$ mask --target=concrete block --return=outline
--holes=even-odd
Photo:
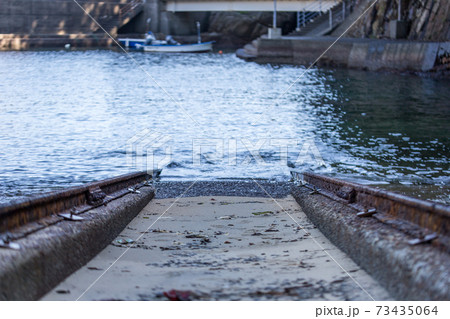
[[[9,19],[10,28],[10,32],[13,33],[26,33],[30,32],[30,27],[32,19],[29,15],[18,15],[13,18],[15,19]]]
[[[0,34],[3,33],[11,33],[10,29],[9,16],[10,15],[2,14],[0,12]]]
[[[31,14],[38,15],[45,15],[52,14],[52,11],[58,7],[59,3],[57,2],[51,3],[48,1],[33,1],[27,5],[31,7]]]
[[[439,43],[424,43],[425,49],[423,60],[421,67],[422,67],[422,71],[426,71],[430,70],[434,67],[439,50]],[[448,50],[450,46],[447,42],[447,48]]]
[[[408,31],[408,22],[406,21],[399,21],[395,20],[389,22],[389,28],[390,38],[393,39],[403,39],[407,37]]]
[[[441,42],[443,43],[439,43],[438,53],[439,55],[450,54],[450,42]]]
[[[353,44],[349,42],[345,42],[341,41],[336,43],[332,46],[328,52],[326,52],[322,59],[317,62],[321,65],[331,65],[341,67],[347,67],[350,55],[352,50]]]
[[[281,28],[269,28],[268,31],[268,38],[271,39],[277,39],[281,38]]]
[[[3,1],[0,1],[0,16],[3,15],[8,15],[9,13],[10,4],[9,1],[5,0],[1,0]]]
[[[377,70],[382,68],[382,64],[385,48],[385,42],[373,41],[368,45],[368,50],[366,58],[365,67],[369,70]]]
[[[9,4],[9,14],[12,15],[27,15],[31,14],[31,6],[29,2],[30,1],[10,1]]]
[[[32,32],[38,34],[40,33],[45,34],[57,33],[57,29],[58,29],[60,24],[60,20],[61,19],[56,16],[52,15],[43,15],[39,16],[35,16],[35,19],[33,19],[32,26]]]
[[[313,39],[309,40],[297,40],[293,41],[293,60],[295,64],[303,65],[307,67],[317,59],[329,46],[332,43],[328,41],[316,41]]]
[[[369,44],[367,43],[354,43],[350,52],[348,59],[348,66],[351,68],[358,68],[363,69],[366,67],[366,63],[368,51]]]

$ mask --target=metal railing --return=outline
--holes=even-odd
[[[301,11],[297,11],[297,20],[296,31],[299,31],[307,25],[308,23],[313,22],[316,17],[320,16],[325,13],[326,13],[327,8],[325,8],[322,4],[322,0],[316,0],[310,4]],[[340,3],[341,2],[345,2],[342,0],[335,0],[335,5],[334,7]],[[328,9],[332,11],[333,8]]]
[[[335,6],[328,9],[329,30],[334,29],[338,24],[342,23],[352,10],[355,4],[355,0],[335,0]],[[322,15],[323,11],[322,10],[321,0],[317,0],[306,8],[301,11],[297,11],[297,15],[296,32],[300,31],[309,23],[314,21],[317,17]],[[338,6],[341,4],[341,7]]]
[[[308,23],[312,20],[319,15],[319,12],[306,12],[306,10],[302,10],[304,11],[298,11],[297,14],[297,24],[296,31],[300,31],[301,27],[305,27],[307,23]]]
[[[329,9],[329,29],[331,30],[336,26],[344,21],[345,19],[353,9],[355,2],[354,0],[343,0],[342,2],[342,6],[341,10],[338,11],[333,14],[333,8]]]

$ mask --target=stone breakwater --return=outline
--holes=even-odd
[[[335,43],[316,63],[320,66],[333,66],[369,70],[373,71],[384,70],[423,72],[438,70],[448,71],[449,64],[443,64],[441,57],[446,56],[450,50],[450,42],[414,42],[402,40],[351,39],[345,38]],[[305,37],[284,37],[280,39],[268,39],[263,37],[242,49],[237,51],[237,56],[247,60],[263,63],[284,63],[308,66],[316,61],[316,59],[332,45],[336,38],[332,37],[311,38]]]

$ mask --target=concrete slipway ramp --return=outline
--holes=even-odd
[[[27,222],[18,222],[22,218],[12,218],[9,210],[8,226],[4,222],[6,207],[1,209],[3,246],[12,246],[0,250],[0,298],[6,300],[40,299],[45,300],[338,300],[445,299],[449,297],[447,235],[439,231],[422,230],[435,236],[415,238],[420,228],[402,220],[403,230],[378,220],[385,214],[380,207],[373,216],[361,218],[346,203],[333,201],[330,194],[309,184],[299,185],[256,180],[217,182],[149,182],[146,174],[119,177],[111,187],[111,181],[90,184],[81,192],[72,190],[79,198],[51,207],[40,211],[44,215]],[[357,206],[359,190],[355,190],[353,205]],[[23,203],[17,206],[30,212],[30,206]],[[74,216],[84,218],[74,222]]]

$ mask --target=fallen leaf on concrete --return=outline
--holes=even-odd
[[[70,294],[70,290],[64,290],[60,289],[62,290],[56,290],[56,293],[61,294]]]
[[[223,216],[219,217],[219,219],[226,220],[230,220],[234,217],[236,216],[232,215],[230,216]]]
[[[253,212],[252,214],[256,216],[261,215],[270,214],[274,212],[271,211],[264,211],[260,212]]]
[[[172,231],[170,231],[158,229],[155,229],[150,232],[159,233],[168,233]]]
[[[331,284],[341,283],[345,281],[345,278],[341,278],[343,279],[338,279],[331,282]]]
[[[87,267],[87,269],[92,270],[102,270],[102,269],[95,267]]]
[[[184,290],[179,290],[171,289],[173,290],[163,292],[164,296],[170,300],[173,301],[189,301],[194,294],[190,291],[189,290],[183,291]]]
[[[212,241],[208,238],[202,238],[201,241],[202,244],[205,244],[210,242]]]
[[[201,239],[206,238],[209,236],[198,234],[191,234],[184,236],[187,238],[199,238]]]
[[[162,251],[169,250],[179,250],[182,248],[178,247],[171,246],[169,247],[159,247]]]

